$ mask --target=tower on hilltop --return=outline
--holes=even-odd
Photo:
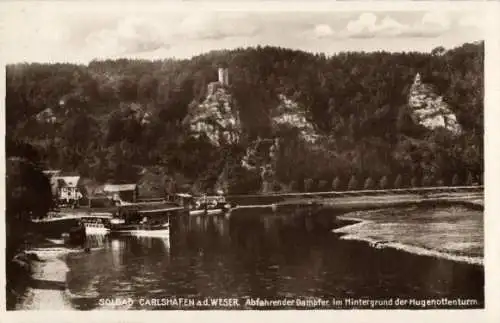
[[[218,80],[220,84],[224,86],[228,86],[229,85],[228,72],[228,68],[224,67],[219,67],[218,70]]]
[[[223,66],[219,66],[221,67],[218,67],[218,80],[210,83],[207,86],[208,93],[206,94],[209,96],[214,94],[218,89],[229,86],[228,72],[228,68]]]
[[[417,73],[414,79],[414,84],[417,85],[421,85],[422,82],[421,79],[420,73]]]

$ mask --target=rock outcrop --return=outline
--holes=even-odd
[[[194,107],[190,112],[189,123],[191,132],[197,137],[204,135],[209,139],[210,143],[217,147],[235,144],[239,142],[241,130],[238,114],[235,108],[233,99],[227,88],[220,85],[210,84],[208,93],[204,101]]]
[[[278,155],[280,148],[283,144],[283,140],[277,135],[273,138],[259,138],[252,143],[247,149],[246,153],[241,162],[242,166],[249,170],[258,171],[262,182],[261,191],[267,192],[273,189],[272,186],[276,181],[275,174]],[[286,129],[296,130],[300,139],[310,144],[316,143],[320,136],[317,133],[312,123],[307,120],[306,113],[298,103],[282,94],[278,97],[280,102],[271,120],[274,134],[279,134],[281,130]]]
[[[422,83],[420,74],[417,74],[411,87],[408,99],[408,104],[413,112],[412,116],[416,122],[429,129],[434,129],[440,127],[445,128],[455,133],[461,132],[461,130],[455,115],[451,110],[447,104],[443,101],[443,97],[437,94],[435,89],[431,85]]]
[[[306,141],[312,143],[316,142],[318,136],[312,123],[307,120],[305,111],[298,103],[282,94],[278,96],[280,102],[276,111],[276,115],[272,119],[272,123],[274,128],[284,127],[296,129],[298,130],[301,138]]]
[[[223,148],[222,150],[230,151],[232,147],[239,143],[241,136],[241,128],[238,111],[235,106],[235,102],[229,90],[227,85],[220,82],[213,82],[207,85],[208,90],[205,99],[200,103],[196,103],[191,105],[187,121],[191,132],[195,138],[206,137],[214,148]],[[226,162],[220,164],[219,175],[214,188],[217,190],[227,191],[228,183],[228,159],[231,156],[225,156]]]
[[[268,138],[264,139],[259,138],[250,144],[245,154],[241,161],[241,165],[246,169],[250,171],[255,171],[259,173],[261,180],[261,192],[269,192],[271,184],[275,180],[277,153],[280,148],[280,142],[279,138],[272,139]]]
[[[150,123],[151,119],[151,113],[149,112],[139,104],[135,103],[133,103],[128,106],[129,110],[133,117],[143,125],[146,124]]]
[[[38,122],[52,124],[57,122],[57,118],[52,108],[51,109],[50,107],[43,110],[37,114],[35,116]]]

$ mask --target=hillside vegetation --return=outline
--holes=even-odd
[[[472,43],[449,50],[437,48],[431,53],[351,52],[328,56],[274,47],[262,47],[212,52],[186,60],[116,60],[94,61],[86,65],[60,64],[19,64],[7,66],[6,126],[8,156],[22,156],[40,163],[42,167],[77,171],[83,176],[99,181],[136,182],[145,174],[160,181],[156,186],[173,179],[181,189],[203,190],[222,185],[234,193],[247,193],[272,190],[318,190],[463,184],[483,181],[483,43]],[[218,66],[226,66],[229,71],[229,86],[208,92],[212,82],[216,81]],[[426,86],[420,95],[428,95],[430,99],[416,107],[412,95],[417,72]],[[453,128],[421,120],[445,112],[441,119],[453,121]],[[19,143],[30,143],[30,148]]]

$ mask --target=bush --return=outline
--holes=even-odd
[[[394,184],[394,188],[397,189],[402,188],[403,182],[402,176],[399,174],[398,174],[395,180]]]
[[[318,184],[318,190],[321,191],[327,191],[327,186],[328,184],[326,180],[320,180]]]
[[[335,178],[332,183],[332,190],[335,191],[339,190],[340,189],[340,185],[341,183],[339,177],[335,177]]]
[[[421,180],[421,186],[423,187],[427,187],[431,186],[432,182],[432,178],[429,176],[423,176]]]
[[[282,187],[280,183],[276,181],[275,180],[272,184],[272,191],[275,192],[280,192],[282,189]]]
[[[261,184],[261,192],[264,193],[268,193],[272,191],[272,183],[267,182],[269,181],[263,180]]]
[[[304,181],[304,191],[306,192],[310,192],[312,191],[313,183],[313,179],[309,178],[305,180]]]
[[[237,168],[234,173],[229,182],[229,194],[246,194],[258,192],[262,189],[262,183],[259,172],[253,171],[249,171],[245,169],[241,168]]]
[[[387,189],[388,185],[388,181],[387,176],[383,176],[380,180],[379,182],[379,186],[381,190]]]
[[[358,182],[355,175],[352,175],[348,184],[348,190],[356,190],[358,186]]]
[[[473,185],[474,179],[474,177],[470,171],[467,176],[467,179],[465,184],[469,186]]]
[[[372,179],[370,178],[372,177],[368,177],[365,181],[364,185],[364,189],[367,190],[373,189],[374,183]]]

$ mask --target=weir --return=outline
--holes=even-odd
[[[251,195],[230,195],[226,197],[228,202],[247,207],[270,207],[274,204],[280,205],[295,204],[302,204],[306,205],[311,203],[334,204],[338,207],[344,205],[347,207],[357,205],[371,207],[384,204],[387,206],[400,203],[432,201],[463,203],[476,208],[484,208],[484,186],[457,186],[455,187],[432,187],[378,190],[337,191],[315,192],[285,193],[253,194]]]

